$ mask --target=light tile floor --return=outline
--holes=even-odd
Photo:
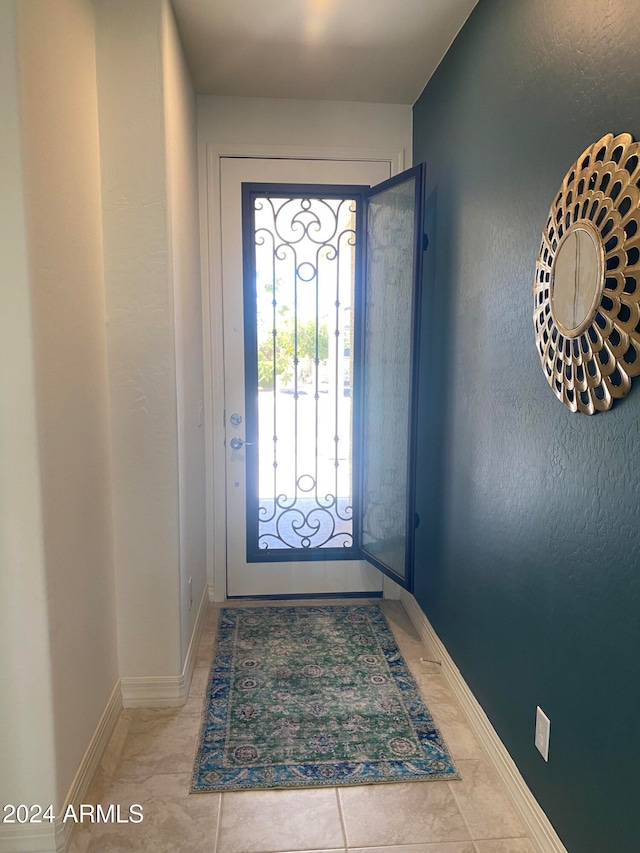
[[[180,709],[130,709],[123,711],[86,802],[121,805],[121,817],[126,817],[130,803],[142,804],[145,819],[139,823],[78,824],[71,842],[70,853],[119,853],[123,851],[152,851],[156,853],[366,853],[536,853],[534,848],[437,665],[419,660],[431,657],[399,602],[375,600],[381,603],[395,636],[453,756],[462,780],[449,782],[440,781],[302,790],[190,794],[189,788],[219,609],[212,604],[206,616],[188,701]]]

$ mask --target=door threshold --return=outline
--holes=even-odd
[[[266,601],[275,600],[298,600],[321,599],[325,600],[336,599],[351,599],[382,598],[384,592],[380,591],[374,591],[370,592],[322,593],[281,594],[277,595],[258,595],[236,596],[227,596],[227,601],[243,601],[262,600]]]

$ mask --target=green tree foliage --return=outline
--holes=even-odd
[[[326,320],[320,319],[317,324],[315,320],[311,319],[305,322],[298,322],[297,333],[297,343],[298,371],[303,377],[311,373],[311,367],[317,358],[319,364],[326,364],[329,352],[329,342],[328,325]],[[276,328],[275,347],[275,373],[286,385],[293,377],[295,372],[296,338],[296,331],[293,317],[285,317]],[[274,340],[272,331],[262,335],[258,350],[258,384],[262,387],[274,387]]]

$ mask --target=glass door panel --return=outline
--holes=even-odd
[[[247,279],[255,248],[251,235],[243,228],[252,216],[247,194],[256,188],[264,199],[276,188],[287,190],[278,197],[301,198],[309,186],[324,188],[320,198],[335,198],[344,190],[343,198],[354,198],[354,185],[359,192],[388,178],[391,172],[389,161],[311,160],[223,157],[220,161],[220,233],[223,335],[225,434],[225,476],[219,474],[215,482],[215,500],[224,502],[224,519],[216,530],[216,596],[223,597],[341,594],[379,594],[382,584],[380,572],[363,559],[358,548],[331,547],[263,549],[255,560],[248,552],[247,530],[257,553],[258,509],[247,519],[247,498],[250,491],[257,500],[259,491],[264,496],[263,483],[258,485],[259,469],[266,470],[266,482],[273,478],[273,425],[257,428],[257,407],[269,402],[270,392],[259,391],[256,365],[251,381],[244,367],[251,347],[253,363],[257,365],[257,292]],[[278,459],[284,471],[290,463],[284,458],[292,445],[285,432],[291,429],[293,415],[292,394],[275,392],[288,408],[276,407],[284,438],[278,442]],[[331,357],[335,315],[334,296],[328,313],[329,365]],[[335,433],[331,418],[319,421],[321,437],[331,441]],[[340,440],[338,455],[340,473],[347,467],[346,441]],[[349,349],[345,316],[340,319],[342,352]],[[320,397],[324,397],[322,377],[324,344],[319,340]],[[273,309],[263,281],[261,311]],[[355,403],[353,388],[343,388],[342,403]],[[343,497],[340,475],[338,482],[339,499]],[[335,481],[335,465],[331,470],[331,481]],[[329,443],[328,461],[334,460]],[[268,421],[274,417],[267,404]],[[266,442],[266,463],[261,443]],[[263,350],[261,364],[269,360]],[[251,419],[245,406],[253,406]],[[257,462],[259,444],[262,461]],[[308,288],[313,282],[301,283]],[[354,472],[359,470],[354,459]]]
[[[320,548],[324,559],[357,557],[353,532],[353,441],[351,329],[355,287],[357,222],[363,187],[259,187],[248,185],[245,190],[245,271],[246,408],[248,431],[257,441],[247,452],[247,555],[251,560],[313,559]]]
[[[364,314],[363,335],[361,518],[361,546],[366,558],[406,588],[412,588],[413,533],[415,526],[414,497],[414,465],[417,339],[423,242],[423,167],[419,166],[371,189],[366,195],[366,254],[362,301]]]

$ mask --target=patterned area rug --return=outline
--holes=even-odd
[[[193,793],[250,789],[338,786],[400,781],[459,778],[447,749],[378,605],[350,606],[235,608],[222,609],[192,782]]]

